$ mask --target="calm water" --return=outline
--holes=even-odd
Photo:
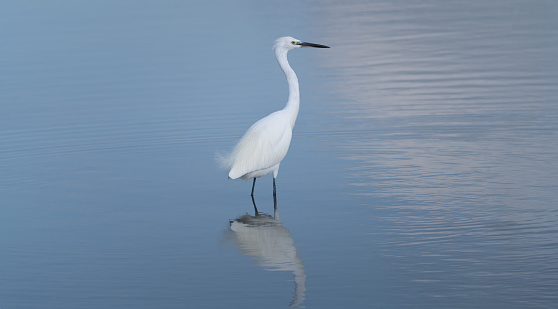
[[[0,12],[0,308],[551,308],[558,303],[558,73],[558,5],[551,1],[354,1],[225,2],[184,3],[176,2],[99,1],[91,2],[51,1],[43,3],[20,1],[5,5]],[[270,50],[274,38],[285,35],[332,46],[329,50],[307,49],[291,52],[289,58],[301,82],[302,104],[290,151],[279,172],[277,209],[274,213],[270,175],[257,181],[255,202],[264,215],[254,216],[249,182],[231,181],[215,166],[215,153],[229,150],[252,122],[285,105],[287,86]]]

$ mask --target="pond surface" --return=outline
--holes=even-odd
[[[75,2],[69,1],[30,2],[20,1],[5,5],[0,12],[0,298],[0,308],[554,308],[558,300],[558,76],[558,4],[551,1],[290,1],[273,3],[208,1],[202,3],[114,1]],[[274,206],[271,175],[257,180],[254,200],[262,214],[255,216],[250,196],[251,182],[231,181],[215,162],[216,154],[228,151],[254,121],[284,106],[288,87],[270,49],[274,39],[285,34],[333,48],[293,50],[288,57],[300,80],[301,107],[291,146],[277,179],[277,210]]]

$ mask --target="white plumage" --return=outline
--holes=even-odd
[[[229,155],[220,159],[223,167],[230,169],[228,177],[232,179],[241,178],[245,180],[254,179],[252,190],[252,197],[255,184],[255,179],[273,172],[273,192],[275,196],[275,179],[278,173],[280,163],[288,152],[292,136],[292,131],[299,111],[299,88],[297,76],[288,63],[287,56],[288,51],[306,46],[322,48],[329,48],[324,45],[303,42],[291,37],[281,37],[275,41],[273,48],[276,58],[287,79],[289,87],[289,99],[284,109],[275,112],[259,120],[250,127]]]
[[[290,143],[292,135],[292,129],[283,109],[273,113],[253,124],[241,139],[235,148],[231,156],[234,160],[229,173],[229,178],[234,179],[241,178],[246,180],[261,177],[273,171],[275,179],[279,166],[279,164],[287,153]]]

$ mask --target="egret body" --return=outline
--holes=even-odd
[[[275,112],[259,120],[251,126],[237,144],[231,154],[222,159],[224,166],[230,170],[228,176],[232,179],[240,178],[245,180],[254,179],[251,194],[253,196],[256,179],[273,172],[273,194],[276,195],[276,187],[275,182],[281,162],[288,152],[292,136],[292,130],[295,124],[299,109],[299,85],[297,77],[287,60],[287,53],[291,50],[304,47],[330,48],[324,45],[304,42],[291,37],[281,37],[274,42],[273,50],[277,60],[287,79],[289,90],[289,96],[286,106],[281,110]]]

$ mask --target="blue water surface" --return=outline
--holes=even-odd
[[[273,2],[235,1],[176,2],[114,1],[75,2],[62,0],[43,2],[19,1],[4,4],[0,14],[0,308],[552,308],[558,301],[558,164],[558,61],[558,5],[551,1],[297,1]],[[271,175],[257,180],[255,202],[261,214],[256,217],[250,196],[251,182],[229,181],[214,156],[229,150],[254,121],[285,106],[288,87],[271,51],[272,41],[283,34],[333,47],[292,51],[288,57],[300,80],[301,107],[289,153],[282,163],[277,182],[277,210],[274,206]]]

